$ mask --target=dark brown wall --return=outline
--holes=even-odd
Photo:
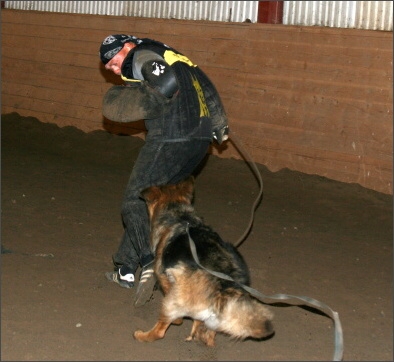
[[[98,48],[104,37],[112,33],[125,33],[154,38],[169,44],[185,54],[211,77],[221,94],[229,116],[232,131],[243,143],[256,162],[266,165],[272,171],[287,168],[310,174],[316,174],[340,181],[358,183],[365,187],[392,195],[392,32],[243,23],[230,23],[48,13],[2,9],[1,13],[2,31],[2,113],[17,112],[24,116],[33,116],[44,122],[56,123],[60,126],[72,125],[87,132],[103,129],[113,132],[141,133],[141,124],[130,124],[126,128],[103,119],[101,112],[101,100],[104,93],[118,79],[103,70],[98,57]],[[212,152],[222,157],[241,158],[230,143],[227,149],[213,148]]]

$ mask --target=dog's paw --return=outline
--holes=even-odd
[[[134,339],[140,342],[146,341],[145,340],[146,333],[141,330],[136,330],[133,335]]]
[[[215,347],[215,336],[212,336],[212,335],[206,338],[200,340],[207,345],[209,347]]]
[[[190,335],[184,340],[187,342],[195,341],[200,342],[201,342],[207,346],[210,347],[215,347],[215,334],[210,333],[203,336],[204,335]]]

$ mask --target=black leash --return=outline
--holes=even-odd
[[[235,247],[239,247],[245,239],[249,233],[251,229],[253,223],[255,210],[256,210],[257,206],[261,200],[262,195],[263,191],[263,183],[261,175],[255,163],[249,154],[244,147],[243,148],[240,142],[236,141],[236,137],[230,137],[229,140],[234,146],[238,151],[239,153],[252,169],[259,182],[259,192],[252,206],[251,210],[251,214],[248,225],[244,232],[238,240],[234,245]]]

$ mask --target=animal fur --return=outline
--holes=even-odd
[[[189,234],[195,244],[200,264],[210,270],[226,274],[239,283],[248,285],[250,281],[248,268],[242,256],[233,245],[222,240],[219,235],[202,221],[196,214],[192,204],[194,188],[194,178],[190,178],[176,185],[169,185],[158,187],[150,187],[142,192],[142,197],[146,200],[151,222],[151,244],[155,254],[155,272],[164,295],[159,319],[153,328],[146,332],[138,330],[134,333],[134,338],[139,341],[151,342],[164,337],[170,324],[181,324],[184,317],[188,317],[194,320],[190,335],[186,340],[199,340],[209,346],[214,346],[216,332],[222,332],[235,339],[242,340],[249,337],[259,339],[269,336],[273,333],[272,314],[262,303],[253,297],[236,283],[216,277],[199,267],[192,256],[189,241]]]

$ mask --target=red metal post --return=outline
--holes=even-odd
[[[282,24],[283,14],[283,5],[284,1],[259,1],[258,12],[258,22],[261,23],[278,24]]]

